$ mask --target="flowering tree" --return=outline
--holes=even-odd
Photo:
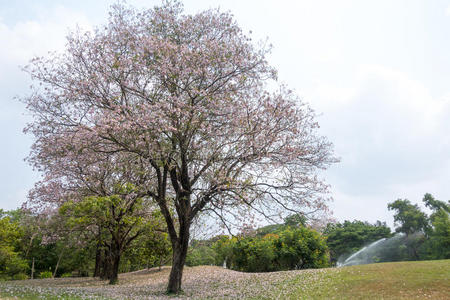
[[[188,245],[190,228],[193,221],[201,212],[208,212],[225,222],[231,217],[237,224],[248,210],[271,218],[300,211],[305,214],[324,210],[327,187],[317,176],[317,171],[336,161],[332,155],[330,143],[316,133],[317,126],[312,110],[283,85],[271,93],[267,86],[276,79],[276,71],[268,65],[265,56],[270,49],[254,46],[228,13],[210,10],[193,15],[183,15],[181,4],[169,2],[159,7],[141,12],[119,5],[113,7],[108,25],[91,33],[74,33],[69,36],[66,52],[42,58],[34,58],[26,69],[42,86],[35,88],[32,95],[24,99],[36,120],[25,129],[33,133],[36,139],[29,160],[40,170],[58,169],[64,174],[63,162],[70,163],[73,159],[89,161],[96,157],[126,156],[126,163],[119,159],[117,163],[146,176],[137,187],[157,204],[166,222],[173,250],[173,261],[167,292],[179,292]]]

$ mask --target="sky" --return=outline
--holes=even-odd
[[[387,210],[387,204],[399,198],[406,198],[420,206],[423,195],[428,192],[441,200],[450,200],[450,1],[382,0],[375,1],[365,0],[270,1],[258,0],[184,0],[186,13],[194,13],[212,7],[231,12],[245,33],[251,31],[253,40],[268,40],[274,47],[267,59],[278,70],[279,80],[294,90],[316,111],[321,133],[333,142],[336,155],[342,160],[321,175],[331,187],[331,194],[334,199],[330,206],[337,220],[386,221],[391,227],[393,223],[392,212]],[[0,1],[0,108],[0,208],[7,210],[19,207],[26,199],[27,192],[40,177],[24,160],[29,153],[33,138],[22,133],[24,127],[31,119],[26,113],[25,106],[15,98],[29,94],[30,78],[21,69],[32,57],[45,54],[49,51],[64,51],[67,33],[73,29],[91,30],[107,21],[109,7],[116,1],[99,0],[57,1],[46,0],[34,1]],[[149,8],[161,3],[155,0],[137,1],[126,1],[137,8]]]

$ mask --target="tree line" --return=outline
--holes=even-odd
[[[450,259],[450,233],[449,202],[437,200],[428,192],[423,198],[424,205],[432,211],[429,215],[423,212],[417,204],[412,204],[408,199],[399,199],[388,204],[388,209],[393,210],[396,227],[394,233],[385,222],[377,221],[372,224],[368,222],[359,220],[329,223],[318,232],[307,226],[306,220],[294,215],[287,218],[283,224],[268,225],[251,232],[247,232],[236,236],[220,236],[207,240],[195,241],[191,245],[187,259],[187,264],[191,266],[200,265],[222,265],[235,270],[253,272],[273,271],[334,266],[365,246],[383,238],[387,240],[376,253],[369,253],[370,257],[366,257],[367,262],[383,262],[417,260]]]
[[[305,224],[306,219],[293,215],[285,219],[283,224],[270,225],[254,230],[247,231],[236,236],[221,235],[205,241],[194,241],[187,257],[187,265],[192,266],[206,264],[216,265],[239,271],[252,272],[264,272],[325,267],[329,266],[329,255],[325,237]]]
[[[80,202],[66,202],[59,210],[58,215],[34,215],[25,210],[0,211],[0,280],[15,279],[79,276],[97,276],[104,279],[116,280],[118,273],[171,264],[171,244],[160,213],[145,214],[142,209],[146,207],[143,202],[135,205],[135,211],[125,214],[126,207],[119,197],[99,198],[89,197]],[[191,240],[186,259],[186,266],[207,265],[216,265],[239,271],[260,272],[326,267],[335,265],[366,245],[383,238],[389,239],[381,250],[369,257],[369,262],[441,259],[450,259],[450,202],[439,201],[427,193],[423,198],[424,205],[432,212],[427,214],[407,199],[399,199],[388,204],[388,209],[394,210],[395,233],[383,222],[378,221],[373,224],[359,220],[329,223],[320,230],[313,229],[304,216],[294,214],[284,219],[283,223],[269,225],[253,230],[246,230],[235,236],[219,235],[206,240]],[[114,254],[116,239],[121,250]],[[118,268],[113,264],[119,255]],[[119,238],[112,235],[118,234]]]
[[[45,216],[33,214],[26,210],[0,211],[0,280],[36,278],[46,278],[84,276],[94,276],[115,283],[120,272],[126,272],[164,265],[170,260],[171,251],[167,233],[159,227],[162,221],[160,216],[154,215],[137,219],[129,216],[123,218],[121,226],[109,215],[111,211],[107,209],[109,203],[118,199],[101,199],[89,198],[77,204],[67,202],[60,210],[58,214]],[[124,236],[122,227],[131,232]],[[86,208],[90,210],[89,214],[85,213]],[[131,228],[129,224],[135,224]]]

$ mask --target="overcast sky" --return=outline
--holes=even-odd
[[[275,48],[269,58],[270,63],[278,69],[280,81],[286,83],[316,110],[322,133],[334,143],[337,156],[342,160],[322,175],[330,185],[334,202],[330,205],[337,220],[385,221],[392,226],[392,213],[387,210],[387,203],[399,198],[406,198],[418,204],[427,191],[442,200],[450,200],[450,1],[407,0],[301,1],[185,0],[185,10],[190,13],[213,7],[231,11],[245,32],[251,31],[255,40],[268,38]],[[0,0],[0,209],[15,209],[26,199],[27,192],[39,178],[23,160],[29,153],[32,138],[21,133],[27,121],[24,106],[13,97],[26,95],[29,91],[30,79],[19,68],[35,55],[45,55],[46,51],[64,50],[66,33],[77,26],[88,31],[106,21],[109,7],[114,1],[99,0],[57,1],[10,1]],[[151,7],[161,1],[127,1],[138,8]]]

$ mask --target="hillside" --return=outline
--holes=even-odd
[[[184,294],[176,297],[167,297],[164,292],[169,272],[167,267],[160,271],[153,269],[124,274],[120,274],[120,285],[110,286],[106,282],[91,278],[63,278],[0,282],[0,299],[11,299],[15,297],[22,299],[179,299],[209,299],[213,298],[246,299],[406,299],[450,299],[450,260],[433,261],[385,263],[348,267],[266,273],[243,273],[212,266],[186,267],[183,282]]]

